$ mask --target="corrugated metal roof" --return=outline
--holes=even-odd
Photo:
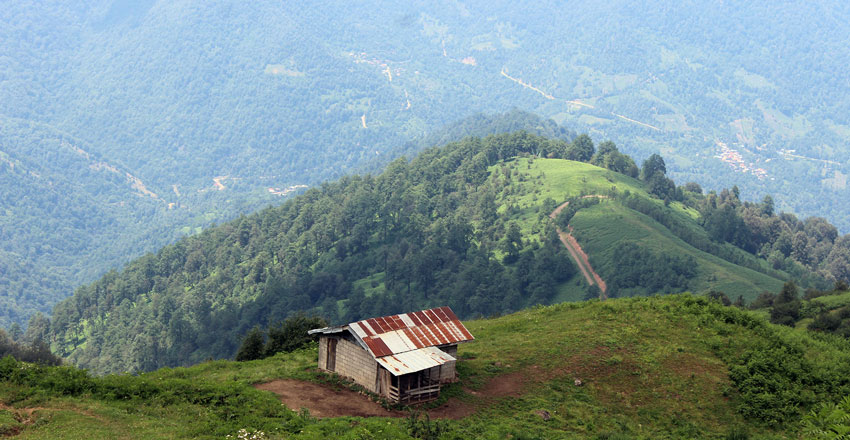
[[[349,324],[348,328],[366,344],[367,348],[375,358],[402,353],[429,347],[451,344],[473,340],[474,338],[448,306],[411,313],[368,319]]]
[[[398,376],[423,370],[438,366],[456,360],[452,356],[435,347],[427,347],[410,351],[402,353],[376,358],[380,364],[394,375]]]
[[[347,326],[335,326],[331,327],[327,327],[316,329],[310,329],[307,333],[311,335],[320,333],[323,334],[328,334],[339,333],[345,330]]]

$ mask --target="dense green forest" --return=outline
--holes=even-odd
[[[701,227],[717,204],[715,194],[703,195],[691,184],[678,187],[665,174],[664,160],[657,155],[644,162],[640,170],[609,141],[596,146],[586,134],[568,142],[519,132],[466,140],[427,150],[412,160],[394,160],[381,175],[349,176],[310,190],[288,202],[210,229],[133,261],[122,272],[112,271],[95,283],[79,288],[73,297],[57,305],[51,321],[39,316],[27,329],[28,340],[45,340],[62,356],[93,371],[142,371],[234,355],[243,336],[253,327],[272,325],[302,310],[336,323],[437,305],[450,305],[460,317],[500,314],[533,305],[600,296],[600,292],[582,282],[571,257],[559,239],[556,224],[576,225],[575,233],[583,244],[587,235],[609,239],[603,248],[623,251],[613,257],[589,243],[591,261],[612,283],[608,297],[718,288],[751,301],[762,291],[777,291],[792,273],[806,275],[800,281],[818,287],[833,279],[829,271],[812,272],[794,259],[805,254],[790,254],[774,264]],[[580,223],[599,210],[615,209],[617,213],[593,224],[614,227],[619,235],[596,234]],[[737,228],[731,238],[753,234],[744,223],[730,221],[724,228]],[[569,200],[576,209],[563,209],[556,223],[548,218],[557,205]],[[769,222],[779,218],[762,203],[758,222]],[[635,177],[574,160],[606,164],[642,178]],[[648,229],[662,235],[634,236]],[[605,195],[590,200],[581,194]],[[624,254],[638,260],[623,261]]]
[[[187,194],[183,203],[169,203],[156,194],[160,190],[148,187],[127,169],[89,152],[87,144],[72,136],[58,132],[43,125],[0,117],[0,186],[11,189],[0,193],[0,328],[14,324],[24,325],[36,312],[49,313],[55,303],[69,295],[75,286],[94,280],[109,268],[126,262],[138,255],[158,248],[207,225],[216,217],[232,217],[255,205],[218,194],[200,195]],[[215,215],[207,216],[185,206],[206,205]]]
[[[822,216],[847,233],[847,146],[850,134],[846,43],[850,10],[842,1],[761,5],[693,2],[673,6],[654,0],[637,9],[630,2],[553,2],[457,1],[422,4],[387,2],[282,5],[266,0],[251,3],[102,0],[84,3],[59,0],[50,2],[13,2],[0,10],[0,235],[0,326],[23,322],[35,311],[47,312],[55,301],[108,270],[183,236],[279,201],[279,193],[294,185],[314,186],[356,170],[375,170],[398,156],[449,140],[445,133],[486,135],[460,123],[430,138],[427,133],[472,114],[522,109],[601,139],[616,139],[621,150],[641,161],[655,152],[665,155],[670,177],[715,189],[739,183],[742,201],[757,201],[772,193],[778,211]],[[545,136],[569,138],[571,134],[546,122],[524,126],[493,124],[508,129],[541,127]]]

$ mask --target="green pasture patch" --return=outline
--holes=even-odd
[[[691,290],[701,291],[713,288],[722,291],[731,297],[743,296],[746,300],[751,301],[764,291],[778,291],[782,285],[781,281],[750,269],[730,263],[720,258],[697,249],[670,233],[666,228],[647,216],[627,208],[615,202],[606,202],[578,212],[572,220],[579,241],[597,272],[604,278],[606,274],[612,273],[618,269],[611,266],[613,259],[613,252],[617,243],[628,240],[659,253],[665,253],[696,258],[698,264],[697,275],[691,282]]]
[[[811,301],[815,303],[819,303],[827,307],[827,309],[833,309],[841,307],[850,305],[850,292],[843,292],[838,294],[832,295],[823,296],[814,298]]]

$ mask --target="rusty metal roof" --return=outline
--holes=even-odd
[[[367,350],[376,358],[408,352],[424,348],[470,341],[474,338],[448,306],[416,312],[368,319],[349,324],[348,328],[361,340],[365,343]]]
[[[426,347],[420,349],[382,357],[376,359],[380,364],[394,375],[398,376],[423,370],[441,365],[456,360],[452,356],[435,347]]]

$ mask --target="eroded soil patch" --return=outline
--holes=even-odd
[[[405,413],[397,411],[389,411],[366,396],[348,389],[338,389],[310,382],[291,379],[283,379],[254,385],[255,388],[272,392],[278,396],[283,404],[296,411],[302,408],[307,408],[314,417],[330,417],[352,416],[365,417],[405,417]]]
[[[282,379],[254,385],[258,389],[272,392],[277,395],[283,404],[296,411],[302,408],[307,408],[313,416],[322,418],[347,416],[368,417],[406,417],[410,414],[406,411],[386,409],[366,396],[352,390],[292,379]],[[531,380],[527,378],[528,371],[517,371],[492,378],[481,390],[464,390],[475,398],[473,402],[452,398],[442,405],[425,411],[431,418],[448,419],[460,419],[471,415],[480,407],[496,399],[507,397],[520,397]]]

